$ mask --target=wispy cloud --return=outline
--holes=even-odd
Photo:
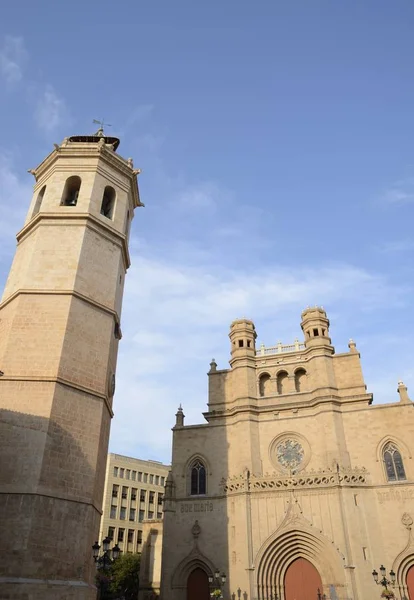
[[[382,201],[386,204],[391,205],[398,205],[410,203],[414,202],[414,178],[406,178],[408,179],[399,180],[387,190],[385,192],[382,197]]]
[[[274,263],[261,270],[235,268],[231,270],[206,265],[193,267],[167,259],[157,260],[133,253],[133,265],[127,277],[123,317],[124,337],[121,344],[118,374],[119,384],[114,406],[116,414],[112,429],[111,446],[121,452],[168,460],[170,445],[169,429],[173,424],[175,411],[179,403],[183,403],[188,422],[203,422],[201,414],[207,403],[207,379],[205,375],[211,357],[215,356],[221,368],[225,368],[229,357],[227,334],[230,323],[235,317],[248,316],[254,318],[260,339],[268,345],[275,344],[281,332],[283,341],[289,344],[299,332],[300,311],[308,304],[323,303],[328,306],[328,312],[344,323],[348,323],[364,311],[377,311],[383,306],[408,300],[411,292],[403,286],[397,289],[380,275],[346,264],[298,268],[293,272]],[[130,421],[139,422],[139,439],[130,433]],[[153,406],[157,406],[157,424],[155,428]],[[291,331],[290,337],[283,339],[285,331]],[[354,330],[346,332],[348,336],[356,334]],[[137,315],[145,315],[145,319],[137,319]]]
[[[64,101],[57,93],[54,87],[48,84],[41,93],[36,103],[35,118],[36,123],[39,128],[49,133],[53,132],[63,124],[67,119],[67,114],[68,112]]]
[[[0,50],[0,72],[5,81],[8,86],[13,86],[22,80],[23,74],[23,68],[27,55],[22,37],[7,35],[4,39],[3,44]]]
[[[399,240],[386,242],[385,241],[379,249],[382,253],[389,254],[408,252],[414,249],[414,240],[408,239]]]
[[[212,182],[202,182],[200,183],[186,186],[178,192],[175,204],[176,207],[186,210],[215,210],[218,205],[226,200],[226,194],[217,185]]]

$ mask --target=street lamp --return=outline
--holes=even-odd
[[[386,572],[386,568],[382,564],[379,569],[381,577],[379,578],[378,572],[374,569],[372,573],[373,578],[376,584],[380,585],[384,588],[381,594],[382,598],[394,598],[394,592],[388,589],[389,584],[394,588],[396,580],[395,572],[391,569],[389,572],[389,579],[387,579]]]
[[[94,561],[96,565],[97,570],[106,574],[109,568],[119,556],[121,551],[118,545],[113,546],[112,551],[110,549],[111,539],[108,537],[102,540],[102,554],[100,554],[100,549],[101,547],[97,541],[95,543],[92,547]],[[98,577],[99,587],[99,598],[102,599],[104,594],[104,590],[107,582],[105,577]]]
[[[210,574],[208,577],[210,588],[214,587],[215,589],[211,590],[210,596],[218,599],[223,598],[222,591],[222,587],[226,582],[227,577],[223,571],[220,575],[220,570],[216,568],[214,574]]]

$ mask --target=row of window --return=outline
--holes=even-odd
[[[114,465],[113,470],[113,476],[130,480],[135,481],[157,485],[164,487],[165,483],[165,477],[161,476],[124,468],[120,468]]]
[[[71,176],[66,180],[60,204],[63,206],[73,207],[77,205],[81,186],[81,178],[78,176]],[[115,189],[111,186],[106,186],[104,190],[101,203],[100,214],[112,220],[113,218],[116,196]],[[33,212],[33,216],[39,212],[46,190],[46,184],[40,190],[36,200]]]
[[[277,389],[277,394],[283,394],[290,390],[287,389],[289,373],[283,370],[278,372],[276,376],[276,389],[274,389],[270,373],[263,373],[259,379],[259,393],[261,397],[274,394]],[[295,391],[298,392],[304,391],[307,373],[305,369],[299,367],[294,373],[294,379]]]
[[[117,537],[117,543],[122,543],[126,541],[130,544],[134,544],[134,534],[137,533],[136,540],[137,546],[140,546],[142,543],[142,531],[140,530],[136,531],[132,529],[125,530],[125,528],[118,528],[117,536],[116,535],[116,531],[115,527],[110,526],[108,529],[108,537],[112,542]]]
[[[111,519],[127,520],[127,507],[119,507],[119,517],[117,516],[118,508],[116,505],[111,505],[110,514]],[[140,510],[137,512],[135,508],[129,508],[129,521],[135,522],[138,514],[138,521],[141,522],[145,519],[145,510]],[[155,519],[153,518],[162,519],[162,513],[159,507],[156,513],[152,510],[148,510],[147,518],[150,519]]]
[[[401,481],[406,480],[406,475],[402,456],[397,446],[394,442],[389,442],[384,446],[383,453],[383,459],[387,480],[391,482],[396,481]],[[207,492],[207,481],[206,468],[203,462],[198,458],[190,464],[189,474],[190,478],[190,495],[205,495]]]
[[[121,490],[119,485],[113,483],[112,490],[112,497],[115,498],[119,497],[119,493],[123,499],[128,499],[129,493],[130,492],[130,501],[136,501],[139,493],[139,498],[140,502],[145,502],[147,497],[147,491],[148,493],[148,500],[150,504],[155,503],[155,498],[156,492],[152,491],[148,491],[144,489],[139,490],[136,488],[130,488],[127,486],[121,486]],[[157,495],[157,502],[160,507],[163,502],[163,494],[159,493]]]

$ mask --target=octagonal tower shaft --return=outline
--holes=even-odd
[[[65,599],[88,600],[95,597],[93,562],[90,548],[98,535],[114,389],[118,343],[121,336],[120,319],[125,274],[130,263],[128,249],[129,229],[135,207],[140,206],[137,178],[131,162],[116,154],[117,140],[100,136],[67,138],[32,172],[36,180],[33,197],[24,227],[17,235],[18,245],[0,306],[0,369],[4,373],[0,380],[0,506],[2,538],[8,547],[0,563],[0,588],[6,597],[38,600]]]

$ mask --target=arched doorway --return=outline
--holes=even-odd
[[[409,600],[414,600],[414,565],[412,566],[411,566],[407,573],[406,586],[407,584],[408,594]]]
[[[322,591],[322,582],[318,571],[309,561],[303,558],[298,558],[290,564],[285,574],[284,583],[285,600],[318,600],[318,589]]]
[[[187,600],[210,600],[209,589],[209,584],[208,577],[205,571],[198,567],[193,570],[190,574],[187,581]]]

